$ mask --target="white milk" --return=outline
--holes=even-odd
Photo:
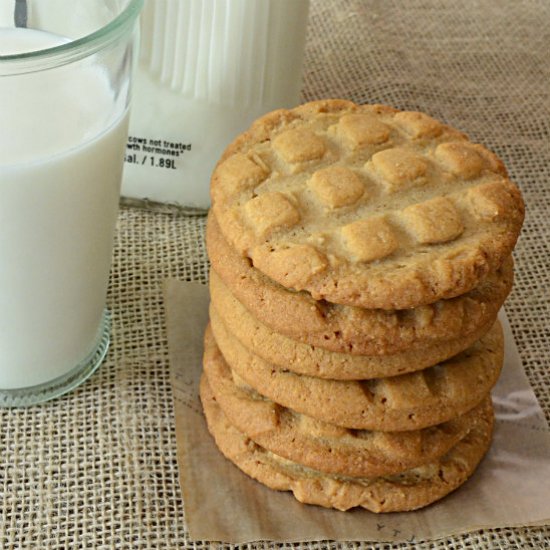
[[[106,73],[89,62],[75,66],[36,73],[18,77],[0,77],[0,389],[12,389],[31,386],[47,382],[70,371],[90,353],[95,346],[104,307],[111,258],[112,242],[117,212],[123,153],[127,132],[127,115],[113,121],[114,103]],[[65,39],[39,31],[0,28],[0,55],[41,49],[63,43]]]

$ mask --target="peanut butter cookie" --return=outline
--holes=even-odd
[[[275,111],[259,119],[227,148],[211,178],[212,207],[224,236],[241,256],[250,258],[256,268],[288,289],[309,291],[314,299],[367,308],[402,309],[428,304],[470,292],[490,273],[496,271],[511,253],[523,222],[524,206],[519,190],[510,180],[502,162],[489,150],[468,140],[465,135],[419,112],[402,112],[380,105],[358,105],[342,100],[320,100],[293,109]]]
[[[324,379],[298,374],[275,366],[265,361],[241,345],[237,339],[231,337],[229,332],[211,318],[211,325],[218,346],[226,362],[235,374],[260,394],[283,406],[321,421],[347,428],[383,431],[403,431],[423,428],[443,423],[472,409],[486,397],[497,380],[503,364],[503,338],[500,323],[496,323],[489,333],[466,350],[443,362],[424,370],[392,377],[350,381]]]
[[[435,346],[450,340],[458,341],[461,337],[471,341],[471,335],[478,335],[480,329],[493,324],[499,310],[511,289],[513,281],[513,263],[511,258],[507,258],[502,267],[487,276],[471,291],[458,297],[415,308],[403,310],[368,309],[341,305],[315,300],[306,292],[293,292],[278,284],[250,265],[250,261],[238,255],[223,237],[214,215],[209,215],[206,240],[212,268],[234,295],[257,320],[275,331],[302,342],[336,352],[366,355],[390,354]]]
[[[486,325],[465,337],[437,341],[434,345],[417,348],[389,355],[359,355],[329,351],[323,348],[294,340],[274,331],[257,320],[247,310],[230,292],[212,270],[210,280],[211,303],[210,314],[214,328],[221,321],[231,333],[247,348],[265,360],[281,368],[298,373],[324,378],[347,380],[386,377],[421,370],[451,357],[467,348],[486,333],[494,323],[493,319]]]
[[[433,427],[402,432],[384,432],[361,430],[351,430],[323,422],[281,406],[260,395],[231,371],[217,347],[208,329],[205,339],[204,372],[214,397],[231,424],[259,445],[280,456],[322,472],[361,477],[393,474],[427,463],[447,453],[472,428],[487,404],[483,403],[467,413]]]
[[[371,477],[358,477],[329,475],[285,459],[258,445],[232,425],[224,415],[203,377],[201,385],[201,397],[208,427],[220,451],[243,472],[270,488],[281,491],[291,491],[298,501],[344,511],[356,507],[361,507],[377,513],[415,510],[428,505],[442,498],[462,485],[472,474],[490,446],[493,424],[493,414],[490,406],[478,423],[444,456],[421,466],[389,476]]]

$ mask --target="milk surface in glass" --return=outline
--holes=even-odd
[[[116,220],[123,153],[127,132],[127,114],[114,120],[113,93],[106,73],[89,59],[56,69],[0,79],[0,389],[14,389],[45,383],[70,371],[90,353],[95,346],[105,303],[114,228]],[[65,43],[66,39],[42,31],[0,28],[0,54],[5,55],[42,49]]]

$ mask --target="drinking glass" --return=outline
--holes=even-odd
[[[104,358],[109,344],[110,320],[105,306],[127,131],[133,59],[137,44],[137,19],[144,0],[0,0],[0,406],[24,406],[48,400],[67,392],[83,382],[96,370]]]

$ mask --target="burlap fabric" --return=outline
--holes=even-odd
[[[24,410],[0,410],[0,549],[114,548],[202,548],[205,544],[187,538],[185,512],[179,487],[161,282],[168,277],[207,282],[207,261],[203,244],[204,218],[123,208],[120,214],[109,302],[114,315],[113,342],[106,364],[83,387],[56,402]],[[550,249],[550,193],[546,189],[550,171],[550,4],[544,0],[445,1],[435,0],[313,0],[305,64],[304,100],[326,97],[343,97],[359,102],[384,102],[402,108],[423,110],[462,129],[500,154],[524,193],[528,209],[523,234],[516,251],[517,280],[507,308],[524,366],[546,416],[550,420],[550,372],[547,361],[550,342]],[[488,530],[425,544],[415,544],[415,548],[453,549],[464,548],[544,548],[550,546],[550,528]],[[407,544],[370,544],[366,542],[349,544],[354,548],[408,548]],[[284,546],[308,549],[334,547],[328,542]],[[257,543],[246,547],[272,547],[272,543]]]

